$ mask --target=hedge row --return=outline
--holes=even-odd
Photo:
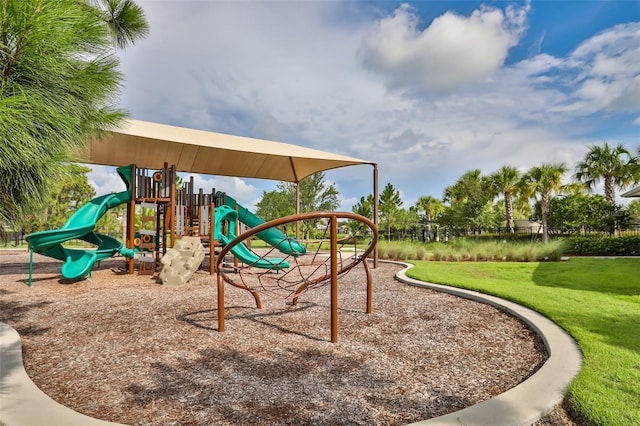
[[[569,237],[564,239],[566,246],[566,254],[573,255],[606,255],[629,256],[636,256],[640,255],[640,237],[636,236],[606,237],[597,238],[576,236],[577,237]]]

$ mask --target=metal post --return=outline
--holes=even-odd
[[[338,262],[337,249],[337,218],[335,215],[330,217],[331,254],[331,343],[337,343],[338,337],[338,287],[337,272]]]
[[[376,230],[379,230],[379,204],[378,181],[378,171],[377,164],[374,164],[373,177],[373,187],[374,209],[374,216],[373,221],[376,227]],[[373,266],[375,270],[379,265],[379,254],[377,244],[373,253]]]
[[[217,277],[218,291],[218,332],[224,332],[225,325],[224,298],[224,280],[219,270]]]
[[[131,195],[131,200],[127,205],[127,236],[126,247],[133,250],[135,246],[134,239],[135,241],[135,210],[138,187],[137,176],[137,169],[136,165],[132,165],[131,170],[131,183],[130,188],[132,196]],[[127,258],[128,268],[128,273],[133,275],[135,268],[135,257]]]
[[[29,275],[28,286],[31,287],[32,285],[32,280],[33,262],[33,249],[32,251],[30,247],[29,249],[30,255],[29,271]]]

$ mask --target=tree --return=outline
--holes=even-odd
[[[325,180],[325,172],[318,172],[303,179],[300,183],[300,213],[319,211],[335,211],[340,204],[339,199],[339,194],[334,184],[328,184]],[[263,197],[257,204],[257,209],[256,213],[267,220],[271,220],[291,214],[295,214],[296,198],[296,184],[288,182],[279,182],[276,191],[267,192],[263,192]],[[303,224],[303,230],[308,238],[309,231],[316,225],[318,220],[312,220]]]
[[[485,218],[486,214],[491,208],[490,202],[493,198],[488,188],[489,183],[487,178],[483,177],[479,169],[475,169],[464,173],[454,184],[445,188],[443,200],[451,204],[443,218],[450,227],[457,228],[461,228],[467,231],[472,229],[476,230],[480,230],[486,222]]]
[[[634,181],[635,166],[637,168],[637,159],[621,144],[611,148],[606,141],[602,146],[592,145],[582,161],[577,164],[575,171],[574,178],[579,182],[584,183],[589,190],[593,190],[595,186],[600,180],[604,180],[604,188],[605,196],[611,205],[615,205],[615,187],[623,189]]]
[[[379,197],[379,209],[382,219],[386,222],[387,238],[390,241],[390,233],[392,221],[394,215],[402,205],[402,202],[399,191],[395,189],[391,183],[387,183]]]
[[[426,241],[430,240],[431,236],[431,225],[433,221],[437,219],[438,215],[444,213],[445,207],[441,200],[429,195],[430,196],[423,196],[419,197],[416,203],[416,207],[418,211],[422,211],[425,213],[426,227]]]
[[[636,219],[636,221],[640,220],[640,199],[636,199],[632,201],[627,205],[627,212],[629,213],[630,217]]]
[[[506,218],[506,226],[509,233],[515,233],[513,205],[513,197],[518,191],[518,183],[520,180],[520,173],[516,168],[508,166],[504,166],[489,176],[489,185],[494,195],[500,194],[504,197]]]
[[[606,198],[599,194],[587,194],[576,192],[569,194],[554,198],[550,200],[550,205],[548,221],[550,230],[560,231],[564,233],[575,233],[584,232],[588,230],[597,231],[606,231],[612,235],[616,226],[626,227],[629,220],[629,215],[618,205],[611,206]],[[535,211],[540,211],[538,205]]]
[[[118,69],[119,63],[114,54],[115,46],[122,47],[146,35],[148,28],[143,11],[132,0],[4,0],[0,6],[0,148],[0,223],[14,224],[21,215],[40,209],[51,185],[63,171],[62,163],[73,159],[73,154],[83,147],[88,139],[119,125],[126,114],[114,106],[122,76]]]
[[[88,182],[87,175],[91,170],[90,168],[71,163],[64,166],[63,170],[64,172],[52,188],[49,198],[49,202],[44,215],[46,224],[52,228],[60,228],[77,209],[91,200],[96,194],[94,189]]]
[[[352,212],[358,214],[367,218],[373,221],[374,217],[374,199],[372,194],[369,194],[366,198],[363,196],[361,197],[359,202],[355,204],[352,208]],[[353,234],[357,234],[364,231],[369,229],[365,224],[359,221],[350,220],[348,224],[349,228]]]
[[[412,206],[407,209],[399,209],[395,215],[399,227],[402,231],[402,239],[406,239],[408,234],[410,234],[412,241],[415,236],[416,238],[415,232],[416,228],[420,221],[420,220],[417,208],[414,206]]]
[[[295,214],[295,196],[293,200],[291,200],[287,193],[283,191],[273,190],[275,191],[263,191],[262,197],[256,205],[256,215],[262,218],[266,221],[272,220],[289,215]]]
[[[519,187],[523,194],[529,198],[534,198],[540,194],[541,214],[543,233],[543,241],[548,243],[548,221],[550,201],[550,197],[555,193],[560,191],[562,184],[562,178],[567,169],[564,163],[548,163],[533,167],[520,179]]]

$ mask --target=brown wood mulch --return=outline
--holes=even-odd
[[[34,254],[33,287],[27,287],[29,253],[2,251],[0,255],[0,320],[14,327],[22,336],[25,367],[33,381],[53,399],[77,411],[93,417],[133,425],[295,425],[399,425],[435,417],[472,405],[512,388],[535,372],[546,358],[543,343],[528,327],[509,315],[487,305],[400,283],[393,278],[401,266],[383,263],[373,271],[374,283],[373,314],[365,314],[365,269],[357,267],[339,281],[339,343],[330,343],[330,311],[329,286],[304,293],[295,307],[281,299],[263,296],[263,309],[257,310],[249,292],[226,286],[226,332],[218,333],[216,280],[202,269],[187,284],[179,287],[161,286],[153,277],[123,274],[123,258],[104,260],[87,280],[67,283],[60,274],[60,262]],[[203,266],[208,272],[208,258]]]

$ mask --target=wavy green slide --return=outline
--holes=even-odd
[[[125,248],[121,242],[111,237],[94,232],[97,221],[110,209],[131,200],[130,180],[131,166],[117,167],[117,172],[126,184],[127,190],[117,193],[106,194],[91,200],[76,211],[60,229],[51,230],[33,233],[26,236],[30,249],[34,252],[63,261],[61,271],[64,278],[71,279],[78,279],[88,276],[96,262],[120,253],[129,257],[133,257],[134,251]],[[63,247],[62,243],[75,239],[83,240],[98,247],[94,250],[70,249]]]
[[[261,239],[276,248],[283,253],[288,254],[304,254],[307,248],[294,238],[288,236],[274,227],[260,232],[255,235]],[[254,214],[244,207],[238,204],[232,197],[225,195],[226,200],[225,204],[233,209],[237,206],[238,212],[238,220],[248,226],[252,228],[256,227],[266,222]],[[218,195],[223,195],[219,191]]]
[[[223,205],[216,208],[214,216],[215,220],[214,225],[214,239],[218,240],[224,245],[228,245],[235,237],[236,222],[238,214],[234,209],[227,205]],[[254,254],[245,244],[241,242],[230,249],[231,253],[241,261],[251,266],[260,268],[277,270],[289,268],[289,263],[283,259],[277,258],[261,258]],[[222,224],[226,219],[229,223],[229,235],[227,236],[222,233]]]

